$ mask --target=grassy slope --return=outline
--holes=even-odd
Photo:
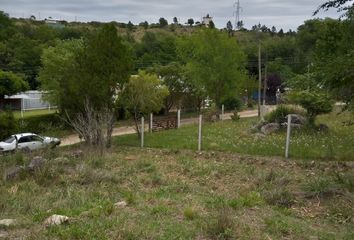
[[[21,179],[8,182],[0,182],[0,206],[1,218],[16,218],[19,224],[6,230],[11,238],[27,236],[27,239],[195,239],[226,239],[353,239],[354,208],[353,197],[354,178],[352,165],[329,162],[310,163],[306,162],[293,162],[276,159],[245,157],[224,153],[196,153],[191,151],[143,150],[136,148],[119,148],[102,157],[95,156],[94,152],[87,152],[82,159],[53,159],[66,153],[56,152],[46,153],[50,163],[42,171],[21,177]],[[63,214],[72,218],[70,224],[48,228],[42,227],[43,220],[53,214]],[[28,159],[21,155],[1,158],[0,165],[1,170],[13,165],[27,163]],[[122,200],[128,201],[128,207],[121,209],[115,209],[112,204]]]
[[[330,130],[319,132],[306,130],[296,131],[292,132],[290,152],[290,156],[294,158],[309,159],[342,160],[354,160],[354,125],[350,126],[343,126],[342,122],[350,118],[350,114],[343,114],[339,115],[332,113],[333,114],[320,116],[317,123],[326,123]],[[258,121],[255,117],[250,119],[242,119],[238,122],[225,121],[211,124],[206,122],[203,126],[203,149],[208,150],[227,151],[247,154],[269,156],[284,156],[285,140],[286,132],[282,131],[263,138],[249,133],[249,129]],[[197,149],[197,125],[189,125],[177,130],[172,130],[150,134],[146,134],[145,145],[149,147],[176,149]],[[114,143],[118,145],[139,146],[139,140],[136,135],[128,135],[115,138]]]
[[[41,116],[46,115],[53,114],[58,110],[52,110],[45,109],[41,110],[34,110],[24,111],[24,118],[36,116]],[[20,119],[22,118],[21,113],[21,111],[14,111],[14,115],[16,119]]]

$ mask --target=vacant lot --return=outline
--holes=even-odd
[[[323,115],[318,118],[317,124],[325,123],[329,127],[328,130],[317,131],[311,129],[293,130],[291,139],[290,154],[291,158],[309,159],[338,160],[354,160],[354,125],[348,126],[343,123],[349,121],[353,116],[348,113],[343,113],[339,115],[336,113]],[[284,130],[265,137],[260,136],[256,134],[251,134],[249,130],[257,123],[257,118],[242,119],[237,122],[227,121],[210,124],[211,123],[204,123],[203,128],[203,141],[202,146],[203,150],[226,151],[247,154],[269,156],[284,156],[286,132]],[[197,149],[198,125],[189,125],[177,130],[172,130],[150,134],[146,134],[145,143],[147,147],[175,149]],[[137,135],[118,136],[115,140],[115,144],[119,146],[141,146]]]
[[[15,218],[18,224],[8,228],[0,226],[0,232],[9,238],[42,239],[354,239],[354,181],[353,162],[340,163],[336,162],[287,161],[275,158],[264,158],[216,152],[200,153],[189,151],[158,150],[120,147],[113,150],[103,157],[96,156],[94,152],[84,151],[84,155],[80,158],[67,157],[66,149],[43,153],[49,162],[36,172],[24,174],[17,179],[0,183],[0,218]],[[27,165],[30,158],[19,155],[1,157],[0,171],[16,164]],[[71,218],[68,224],[47,228],[43,226],[43,221],[52,214],[62,214]],[[128,205],[123,208],[115,208],[114,203],[125,200]]]

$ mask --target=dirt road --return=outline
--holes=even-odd
[[[114,128],[112,135],[113,136],[118,136],[123,135],[132,134],[136,132],[134,127],[132,126],[123,126],[125,127],[120,127]],[[59,146],[66,146],[75,144],[80,142],[80,138],[77,134],[73,134],[62,138],[61,141],[61,145]],[[243,111],[239,113],[239,114],[241,118],[254,117],[258,115],[258,114],[257,110],[246,110],[248,111]],[[186,119],[181,119],[181,125],[186,125],[191,124],[198,123],[198,118],[188,118]],[[231,119],[232,113],[226,113],[224,117],[224,119]],[[145,129],[149,129],[147,124]]]

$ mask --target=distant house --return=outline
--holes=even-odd
[[[211,18],[209,14],[206,15],[206,16],[202,18],[202,24],[206,26],[209,26],[210,22],[214,21],[213,20],[212,16]]]
[[[50,16],[49,18],[44,20],[46,25],[53,28],[57,29],[64,28],[65,26],[61,21],[53,19]]]
[[[5,96],[5,99],[1,100],[0,105],[0,107],[4,109],[19,110],[29,110],[42,109],[46,109],[51,108],[51,106],[49,102],[45,100],[45,95],[47,94],[46,92],[38,91],[25,91],[27,92],[23,92],[10,96]]]

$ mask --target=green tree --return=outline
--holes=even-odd
[[[191,26],[193,26],[194,22],[193,18],[189,18],[187,21],[187,23]]]
[[[56,100],[61,110],[67,113],[70,122],[76,130],[83,136],[87,143],[101,147],[104,143],[109,146],[115,118],[115,104],[117,93],[123,89],[124,84],[128,81],[132,66],[132,56],[131,51],[117,34],[117,30],[113,24],[106,24],[97,33],[89,36],[82,41],[76,40],[60,42],[56,47],[50,48],[44,52],[42,59],[43,64],[43,68],[40,73],[40,78],[43,84],[43,88],[50,91],[52,98]],[[107,136],[105,141],[102,137]],[[106,134],[102,131],[107,130]]]
[[[136,128],[138,135],[140,134],[139,125],[139,118],[152,112],[157,112],[163,107],[163,103],[164,99],[168,96],[169,92],[167,87],[162,84],[161,80],[158,79],[157,75],[153,74],[146,73],[145,71],[139,71],[138,75],[132,76],[129,82],[125,87],[123,92],[121,101],[122,103],[132,115],[134,119]]]
[[[165,112],[168,113],[170,109],[174,106],[179,107],[181,106],[182,99],[185,94],[188,87],[185,81],[185,78],[183,74],[183,69],[181,64],[177,62],[172,62],[166,65],[156,65],[150,70],[160,76],[163,84],[167,87],[169,91],[169,95],[165,98],[164,103]]]
[[[228,31],[229,36],[231,36],[233,31],[233,27],[231,21],[228,21],[226,25],[227,33]]]
[[[214,29],[215,27],[215,25],[213,21],[210,21],[208,25],[208,26],[210,29]]]
[[[178,24],[178,20],[177,17],[175,17],[173,18],[173,22],[176,26]]]
[[[28,85],[23,79],[22,76],[16,74],[12,72],[8,72],[0,70],[0,100],[4,100],[5,95],[12,95],[17,93],[21,91],[27,90],[29,86]]]
[[[162,26],[162,28],[167,26],[168,25],[168,21],[164,18],[162,16],[159,20],[159,24],[161,28]]]
[[[182,40],[179,44],[178,48],[178,52],[180,56],[186,64],[186,71],[189,78],[198,89],[204,89],[207,94],[214,100],[217,107],[221,107],[221,100],[231,92],[236,92],[241,86],[245,78],[245,56],[240,47],[235,40],[228,37],[226,33],[220,32],[214,29],[202,29],[202,30],[192,35],[190,38]]]

